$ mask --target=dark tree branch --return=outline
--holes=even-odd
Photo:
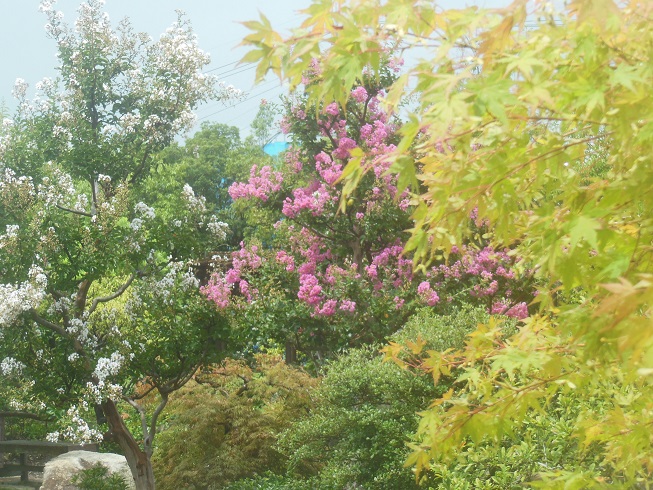
[[[61,210],[75,214],[87,217],[92,217],[92,215],[93,214],[82,211],[75,210],[61,206],[62,205],[57,204],[56,207]]]
[[[85,361],[85,367],[90,370],[90,360],[81,342],[63,327],[48,320],[39,315],[33,308],[30,312],[33,320],[38,324],[56,333],[62,337],[72,341],[75,352],[81,356]]]
[[[79,287],[74,304],[75,308],[74,314],[77,318],[81,317],[83,313],[86,306],[86,302],[89,291],[93,281],[87,278],[79,284]]]
[[[141,421],[141,426],[143,433],[144,440],[147,440],[149,436],[148,431],[148,427],[146,414],[145,409],[134,400],[128,397],[123,397],[123,399],[129,403],[138,413]]]
[[[70,338],[70,334],[65,329],[65,328],[50,321],[42,317],[33,309],[30,312],[35,322],[40,325],[47,328],[52,331],[66,338]]]
[[[155,435],[156,435],[156,428],[159,417],[163,410],[167,404],[168,400],[168,393],[160,393],[161,401],[154,411],[150,423],[150,427],[148,436],[144,442],[146,450],[150,449],[151,450]]]
[[[113,293],[109,295],[101,297],[98,297],[94,299],[91,306],[88,311],[89,315],[93,313],[96,309],[99,303],[107,302],[117,298],[125,292],[136,278],[138,274],[134,272],[125,283],[121,286]]]
[[[29,412],[19,411],[0,411],[0,417],[10,418],[16,418],[31,419],[39,421],[50,422],[54,420],[53,418]]]

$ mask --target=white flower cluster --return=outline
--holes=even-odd
[[[60,439],[81,444],[88,444],[102,441],[103,437],[101,432],[95,429],[90,428],[88,424],[81,415],[78,406],[73,406],[66,412],[71,421],[71,426],[60,432],[55,431],[47,435],[46,439],[51,442],[58,442]]]
[[[228,84],[223,81],[219,82],[219,88],[221,89],[222,95],[227,101],[231,101],[235,102],[244,98],[246,94],[242,90],[238,89],[232,85]]]
[[[22,374],[22,370],[25,368],[25,364],[13,358],[9,357],[5,357],[0,363],[0,374],[6,377],[13,376],[18,376]]]
[[[29,280],[24,282],[19,285],[7,284],[0,284],[0,327],[9,325],[16,321],[20,314],[38,306],[45,299],[45,289],[47,285],[47,278],[41,269],[35,266],[31,266],[29,273]]]
[[[0,235],[0,249],[4,248],[18,237],[19,225],[6,225],[6,232],[4,235]]]
[[[98,359],[93,375],[101,382],[104,382],[108,378],[112,376],[116,376],[119,372],[124,362],[124,356],[117,352],[113,352],[109,358],[102,357]]]
[[[72,306],[74,298],[62,297],[50,303],[47,312],[51,315],[56,313],[57,314],[67,313]]]
[[[226,238],[227,232],[229,228],[227,224],[223,222],[218,220],[218,218],[214,215],[212,215],[209,221],[206,226],[210,233],[211,233],[220,241],[224,241]]]
[[[48,77],[45,77],[40,81],[36,83],[35,87],[38,91],[47,92],[51,91],[54,87],[55,85],[52,79]]]
[[[184,292],[195,289],[198,289],[200,284],[189,263],[181,262],[171,262],[167,271],[164,276],[159,279],[152,277],[146,278],[142,283],[142,287],[134,289],[130,297],[125,304],[125,313],[132,319],[138,318],[146,304],[148,298],[152,298],[160,300],[167,305],[172,305],[174,301],[173,292]]]
[[[102,381],[95,383],[88,382],[86,386],[86,395],[95,403],[100,403],[107,398],[115,400],[121,398],[122,394],[122,387],[119,385]]]
[[[194,191],[189,184],[185,184],[182,193],[182,197],[186,200],[189,210],[196,213],[202,213],[206,211],[206,199],[200,195],[196,196]]]
[[[131,134],[136,132],[139,128],[141,121],[140,114],[136,113],[124,113],[120,118],[119,122],[121,127],[124,134]],[[138,76],[138,72],[132,74],[132,76]]]
[[[27,402],[13,398],[9,400],[9,406],[12,410],[19,411],[29,411],[36,412],[47,408],[45,404],[41,401],[32,400]],[[34,381],[27,381],[23,387],[28,389],[34,387]]]
[[[150,282],[150,291],[154,296],[162,299],[165,304],[172,304],[173,301],[171,297],[172,293],[175,288],[178,272],[177,266],[181,264],[173,262],[171,265],[170,270],[159,280],[152,279]]]
[[[72,207],[73,210],[80,212],[87,212],[87,211],[89,204],[89,200],[87,195],[85,194],[78,194],[75,202]]]
[[[13,126],[15,122],[11,119],[7,118],[3,118],[0,127],[0,162],[3,160],[5,152],[10,145],[11,137],[11,132],[9,131]]]
[[[23,176],[17,176],[13,170],[5,167],[0,174],[0,197],[4,202],[13,201],[17,199],[32,199],[35,195],[35,189],[31,177]]]
[[[58,205],[67,205],[70,200],[76,199],[77,193],[75,189],[72,177],[55,166],[51,161],[46,164],[51,173],[51,177],[47,176],[43,177],[42,182],[37,188],[39,196],[44,202],[46,207],[50,207]]]
[[[29,86],[25,80],[21,78],[17,78],[14,84],[14,87],[12,93],[13,97],[20,100],[26,97],[27,90]]]
[[[153,208],[148,206],[142,202],[138,202],[134,208],[135,213],[146,219],[154,219],[156,215]]]
[[[66,328],[67,332],[74,336],[86,348],[92,350],[98,348],[98,339],[90,331],[88,322],[79,318],[72,318],[68,321],[68,325]]]
[[[139,218],[134,218],[130,224],[131,229],[135,232],[138,232],[141,228],[143,224],[143,220]]]

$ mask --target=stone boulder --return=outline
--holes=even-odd
[[[88,469],[100,463],[108,469],[108,474],[112,474],[117,473],[123,477],[129,489],[135,489],[133,478],[125,457],[121,455],[110,453],[101,453],[79,450],[81,451],[73,451],[59,455],[46,463],[43,476],[43,482],[40,490],[77,490],[77,487],[70,482],[73,476],[82,470]]]

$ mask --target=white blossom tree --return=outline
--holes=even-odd
[[[66,423],[50,437],[91,441],[106,436],[123,448],[139,490],[155,488],[150,460],[157,420],[171,392],[185,384],[208,354],[227,338],[226,324],[201,298],[191,264],[206,251],[217,250],[225,238],[226,226],[209,213],[203,198],[181,183],[177,192],[165,198],[165,207],[138,198],[154,176],[153,156],[194,123],[193,109],[207,99],[231,100],[240,94],[201,72],[210,59],[199,47],[188,22],[180,12],[177,21],[156,41],[133,31],[127,19],[113,29],[100,0],[83,2],[74,26],[67,25],[51,0],[42,1],[41,9],[48,18],[47,32],[57,42],[60,77],[38,83],[34,99],[27,98],[28,85],[19,78],[14,93],[20,103],[14,119],[4,119],[0,136],[0,367],[6,379],[19,377],[25,382],[14,399],[0,402],[15,409],[67,408]],[[133,406],[140,417],[143,441],[129,431],[115,403],[121,398]],[[149,416],[137,400],[151,392],[159,392],[161,402]],[[102,422],[108,422],[108,430],[102,435]]]

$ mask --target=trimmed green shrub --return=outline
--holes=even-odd
[[[81,490],[127,490],[128,486],[124,479],[118,474],[109,474],[107,468],[100,463],[89,468],[82,470],[71,478],[71,482]]]

